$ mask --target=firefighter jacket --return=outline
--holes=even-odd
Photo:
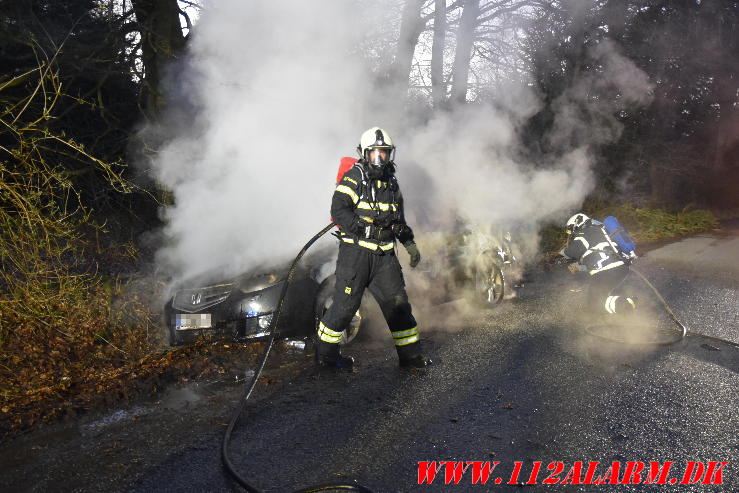
[[[611,239],[600,222],[589,220],[571,235],[568,244],[562,253],[567,257],[577,260],[579,264],[583,265],[591,275],[624,265],[625,261],[618,247]]]
[[[346,244],[369,250],[376,254],[388,253],[394,250],[395,238],[405,245],[413,240],[413,232],[405,222],[402,197],[392,165],[387,167],[382,178],[371,180],[360,161],[346,172],[336,187],[332,200],[331,213],[333,220],[339,227],[339,239]]]

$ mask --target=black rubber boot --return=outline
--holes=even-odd
[[[407,358],[402,358],[398,361],[401,368],[424,368],[433,364],[432,359],[422,355],[418,355],[413,357]]]
[[[316,362],[319,367],[342,369],[343,370],[350,370],[353,368],[354,360],[351,356],[341,356],[339,344],[326,343],[326,342],[320,340],[316,342]]]
[[[403,346],[396,346],[399,359],[399,364],[401,368],[424,368],[432,364],[432,359],[422,355],[420,343],[417,342],[412,344]]]
[[[345,370],[349,370],[353,369],[354,361],[353,357],[349,356],[338,355],[337,357],[323,356],[318,359],[318,364],[320,367],[333,368]]]

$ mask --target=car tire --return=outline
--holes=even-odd
[[[475,302],[482,306],[491,307],[499,303],[504,298],[505,284],[505,278],[502,270],[496,261],[494,255],[488,251],[479,256],[475,263],[475,269],[474,290]]]
[[[316,297],[315,312],[315,326],[317,330],[320,321],[333,302],[332,296],[335,288],[336,275],[331,275],[322,282],[319,287],[318,293]],[[348,344],[355,339],[361,328],[363,321],[361,308],[357,310],[348,327],[343,333],[339,344],[344,345]]]

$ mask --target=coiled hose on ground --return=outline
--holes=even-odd
[[[687,327],[679,320],[672,310],[669,305],[656,288],[642,273],[632,267],[629,271],[635,274],[649,287],[660,302],[667,313],[680,330],[666,340],[652,341],[639,341],[638,344],[643,345],[649,345],[666,346],[674,344],[684,339],[688,331]],[[595,330],[595,326],[591,325],[586,328],[586,332],[592,336],[607,340],[614,342],[625,343],[630,342],[613,337],[609,337]]]
[[[321,237],[335,225],[331,223],[326,226],[305,244],[293,261],[287,273],[274,314],[269,327],[269,337],[259,363],[251,381],[247,384],[223,437],[221,450],[222,460],[225,468],[232,478],[247,491],[257,493],[261,492],[237,472],[229,456],[229,446],[231,435],[244,411],[247,402],[263,370],[276,336],[276,331],[287,289],[293,278],[295,267],[308,249]],[[325,484],[313,486],[297,490],[293,493],[303,493],[336,490],[358,491],[364,493],[373,493],[367,488],[356,483],[350,484]]]

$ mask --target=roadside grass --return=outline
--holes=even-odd
[[[73,419],[90,411],[99,410],[124,403],[129,399],[145,397],[156,398],[168,385],[215,376],[219,377],[227,373],[236,373],[232,368],[241,369],[254,365],[264,343],[234,344],[199,341],[189,346],[170,350],[159,349],[146,355],[139,360],[117,365],[99,360],[87,368],[79,367],[67,372],[67,376],[48,381],[46,385],[29,388],[9,399],[4,398],[0,415],[0,436],[11,436],[30,429],[39,424],[65,419]]]
[[[88,412],[123,404],[133,398],[155,397],[167,386],[191,380],[207,378],[232,378],[231,374],[243,374],[243,368],[254,366],[263,347],[263,342],[237,343],[201,338],[191,345],[172,349],[166,345],[166,334],[161,321],[163,310],[157,300],[161,300],[164,283],[139,273],[126,276],[94,273],[80,274],[55,264],[54,279],[50,279],[51,266],[47,266],[44,283],[34,276],[14,285],[14,292],[0,290],[0,437],[9,437],[33,428],[40,424],[75,418]],[[130,243],[107,246],[82,262],[86,265],[94,263],[134,268],[139,264],[138,253]]]
[[[101,400],[117,400],[152,387],[147,379],[184,378],[199,372],[198,365],[209,358],[209,348],[195,348],[164,352],[160,307],[150,301],[158,299],[162,286],[149,278],[133,280],[115,272],[136,270],[140,254],[131,242],[113,243],[104,221],[116,213],[127,219],[137,217],[133,211],[117,208],[110,201],[104,211],[93,211],[93,203],[105,204],[106,200],[135,193],[141,201],[155,200],[155,196],[125,179],[127,166],[120,156],[110,162],[90,153],[84,145],[54,128],[59,102],[66,99],[56,65],[41,52],[39,67],[0,85],[0,214],[0,435],[21,431],[40,422],[83,411]]]
[[[190,346],[169,350],[165,343],[166,337],[161,322],[162,310],[152,300],[161,299],[162,283],[143,276],[124,280],[119,276],[95,274],[78,274],[63,270],[57,264],[54,282],[39,282],[37,278],[29,279],[21,293],[18,282],[14,293],[0,292],[0,436],[9,436],[31,428],[40,423],[75,417],[86,412],[143,395],[155,395],[166,385],[210,375],[224,374],[228,366],[252,364],[262,344],[239,345],[201,340]],[[107,246],[103,257],[96,260],[120,265],[126,262],[137,264],[130,245]]]
[[[617,217],[636,242],[648,242],[672,238],[710,230],[716,227],[718,222],[714,214],[707,210],[687,208],[674,212],[658,208],[638,208],[630,205],[610,206],[594,206],[592,214],[600,219],[610,215]]]
[[[58,255],[25,256],[16,249],[12,264],[14,270],[5,276],[4,288],[0,292],[0,420],[4,432],[7,424],[30,424],[44,417],[50,418],[55,413],[48,404],[60,396],[84,391],[96,376],[103,379],[112,372],[131,364],[161,348],[159,331],[155,316],[144,301],[144,293],[127,293],[128,283],[96,273],[89,259],[82,260],[85,250],[80,243]],[[108,259],[117,255],[117,248],[108,248],[105,254]]]
[[[663,208],[647,207],[635,207],[631,205],[617,205],[594,202],[584,204],[583,211],[589,216],[601,220],[610,215],[615,216],[629,233],[636,243],[638,252],[640,244],[683,236],[713,229],[717,226],[718,222],[716,217],[711,211],[687,207],[679,211],[671,212]],[[545,262],[557,257],[560,250],[564,247],[567,238],[564,229],[564,225],[556,224],[549,224],[541,229],[541,246]]]

